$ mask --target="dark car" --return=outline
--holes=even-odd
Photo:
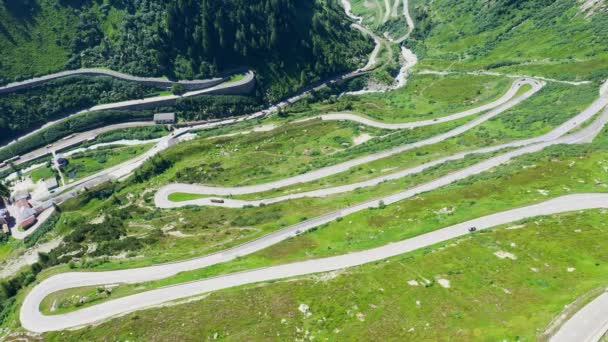
[[[469,230],[469,232],[474,232],[478,229],[475,227],[471,227],[467,230]]]

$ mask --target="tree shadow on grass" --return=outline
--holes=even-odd
[[[31,22],[36,14],[40,11],[40,7],[36,0],[3,0],[4,6],[11,15],[17,20],[27,22]]]
[[[12,45],[16,45],[17,44],[14,38],[2,23],[1,21],[0,24],[0,34],[6,38]]]

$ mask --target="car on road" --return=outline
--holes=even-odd
[[[474,232],[478,229],[477,228],[473,226],[474,227],[471,227],[467,230],[470,232]]]

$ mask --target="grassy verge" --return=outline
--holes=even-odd
[[[290,339],[312,336],[319,339],[384,339],[397,338],[423,340],[443,339],[447,335],[464,340],[533,340],[563,307],[581,295],[608,282],[608,255],[600,243],[608,236],[608,228],[600,210],[538,218],[524,223],[525,227],[515,230],[500,227],[380,262],[329,274],[246,286],[212,293],[201,300],[171,307],[141,311],[87,329],[44,334],[49,341],[102,340],[110,333],[114,337],[146,340],[151,338],[164,339],[211,338],[215,336],[230,340],[237,340],[246,335],[248,340],[267,340],[269,336]],[[495,255],[500,251],[511,253],[516,259],[501,259]],[[309,313],[303,313],[299,309],[303,303],[309,308]],[[449,287],[440,286],[439,279],[449,282]],[[419,286],[409,285],[414,280]],[[178,315],[180,320],[170,319]]]
[[[385,93],[373,93],[355,96],[347,95],[333,100],[310,104],[303,103],[287,109],[289,112],[304,111],[310,111],[314,113],[339,112],[352,112],[385,122],[406,122],[430,119],[448,115],[491,102],[503,95],[512,84],[512,80],[505,77],[461,75],[430,75],[414,74],[409,78],[405,87]]]
[[[320,227],[313,231],[236,260],[202,269],[183,273],[163,280],[141,284],[120,286],[115,293],[117,297],[169,285],[203,278],[214,275],[301,260],[336,255],[366,249],[409,238],[443,227],[499,211],[542,201],[552,197],[579,192],[608,192],[608,181],[604,168],[608,168],[608,146],[600,141],[595,145],[577,146],[555,146],[534,154],[523,156],[509,164],[436,190],[390,205],[383,209],[362,211]],[[314,202],[339,203],[357,203],[362,201],[366,194],[376,196],[411,187],[412,183],[388,182],[368,190],[361,189],[344,195],[337,195],[314,201],[310,199],[290,201],[294,207],[309,206]]]
[[[201,195],[188,193],[177,192],[169,195],[168,198],[170,201],[177,202],[186,201],[200,198],[205,197],[205,195]]]
[[[178,145],[164,153],[164,157],[176,163],[162,176],[169,181],[231,185],[240,185],[260,183],[295,175],[355,158],[367,154],[430,137],[462,124],[465,120],[445,124],[398,132],[381,139],[374,139],[355,146],[354,139],[362,134],[367,134],[371,136],[385,135],[386,131],[358,125],[354,123],[316,120],[285,125],[268,132],[213,139],[198,139]]]
[[[33,170],[30,174],[33,183],[34,182],[35,183],[41,180],[52,178],[56,178],[56,174],[54,170],[50,167],[46,165],[41,167],[40,167]]]
[[[166,135],[170,132],[167,127],[162,125],[152,125],[154,126],[132,127],[119,129],[99,134],[94,141],[85,144],[82,146],[94,145],[94,144],[110,142],[120,140],[149,140],[159,138]]]
[[[448,139],[443,142],[415,149],[359,166],[338,174],[320,179],[316,181],[298,184],[257,194],[235,196],[236,198],[251,199],[273,197],[295,192],[300,192],[366,180],[401,170],[457,153],[469,151],[482,146],[491,146],[519,139],[531,138],[546,133],[579,112],[595,99],[595,89],[591,86],[577,87],[555,84],[551,84],[538,95],[488,121],[475,128],[456,137]]]
[[[63,169],[63,173],[67,176],[68,181],[80,179],[96,173],[104,169],[114,166],[131,159],[143,153],[153,146],[153,144],[142,144],[144,145],[124,146],[117,147],[113,146],[102,147],[94,150],[77,153],[69,157],[69,164]]]

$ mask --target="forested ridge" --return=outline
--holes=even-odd
[[[356,68],[364,59],[373,44],[358,32],[351,29],[337,2],[328,0],[100,0],[29,0],[16,4],[10,0],[3,0],[0,11],[3,24],[0,28],[0,49],[10,52],[0,58],[0,78],[4,83],[67,68],[103,66],[137,75],[154,76],[166,76],[179,79],[206,78],[235,67],[248,66],[256,70],[262,96],[267,100],[275,100],[312,81],[340,72]],[[46,50],[53,56],[36,66],[36,56]],[[32,54],[33,65],[26,65],[23,56]],[[4,49],[16,47],[14,52]],[[47,26],[47,31],[37,32]]]
[[[203,79],[244,67],[254,69],[256,76],[256,91],[249,100],[242,97],[206,98],[184,101],[176,109],[184,119],[197,120],[240,113],[283,98],[312,82],[359,67],[374,44],[350,26],[337,2],[331,0],[35,0],[0,0],[0,85],[62,70],[86,67],[105,67],[139,76],[164,76],[174,79]],[[160,89],[147,88],[137,84],[104,78],[83,76],[60,80],[15,93],[0,95],[0,133],[4,142],[51,121],[97,104],[151,96]]]

